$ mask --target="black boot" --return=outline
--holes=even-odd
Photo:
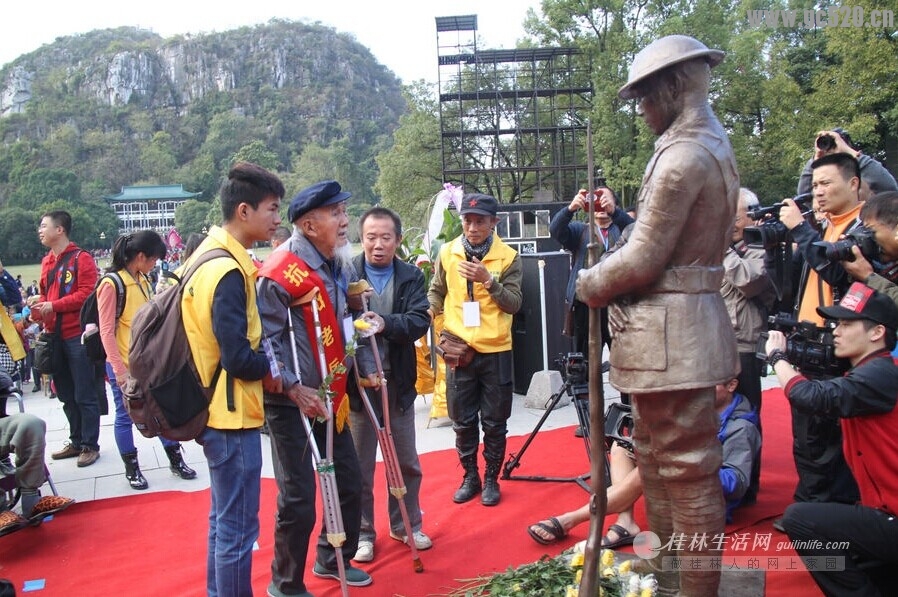
[[[488,462],[486,466],[484,481],[483,491],[481,495],[481,503],[485,506],[494,506],[498,504],[500,500],[500,491],[498,482],[498,478],[501,467],[501,463],[492,463]]]
[[[121,456],[125,465],[125,474],[131,487],[137,490],[144,490],[148,488],[148,484],[139,467],[137,452],[136,451],[123,454]]]
[[[464,478],[460,488],[454,493],[453,500],[456,503],[464,503],[469,501],[475,497],[482,489],[477,462],[477,454],[461,457],[461,463],[465,470]]]
[[[182,457],[180,444],[164,448],[170,462],[170,469],[173,474],[185,480],[195,479],[196,475],[196,471],[187,466]]]

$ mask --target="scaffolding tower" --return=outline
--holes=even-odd
[[[488,193],[504,203],[523,203],[565,200],[587,184],[586,149],[586,121],[592,98],[591,68],[578,49],[567,47],[502,50],[477,50],[477,15],[436,17],[439,73],[438,82],[443,181],[464,185],[464,191]]]

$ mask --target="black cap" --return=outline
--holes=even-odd
[[[859,282],[854,282],[837,306],[817,307],[817,313],[826,319],[843,320],[853,320],[866,319],[885,326],[893,330],[898,329],[898,308],[891,298]]]
[[[345,201],[351,197],[351,193],[342,191],[341,185],[337,181],[330,180],[316,183],[302,190],[293,197],[288,210],[288,219],[292,222],[312,210],[320,207]]]
[[[488,216],[497,216],[498,202],[494,197],[483,194],[471,193],[464,196],[461,202],[461,206],[459,212],[461,216],[468,213],[477,214]]]

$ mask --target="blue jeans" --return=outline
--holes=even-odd
[[[211,494],[207,562],[207,594],[211,597],[252,597],[251,572],[253,545],[259,535],[259,515],[262,461],[260,429],[219,430],[207,427],[196,441],[202,445],[209,467]]]
[[[100,415],[97,386],[99,382],[96,375],[97,367],[87,356],[79,336],[62,341],[65,364],[58,372],[54,370],[53,377],[57,393],[70,427],[70,440],[73,447],[98,450]]]
[[[107,362],[105,366],[106,370],[106,374],[110,384],[114,400],[115,411],[114,428],[114,435],[117,447],[120,454],[127,454],[136,452],[136,448],[134,442],[133,427],[133,423],[124,405],[122,392],[117,382],[112,366]],[[179,442],[173,441],[160,436],[158,437],[164,447],[175,447],[180,445]]]

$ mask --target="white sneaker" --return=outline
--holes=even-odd
[[[371,562],[374,558],[374,543],[366,540],[360,540],[355,555],[352,559],[358,562]]]
[[[425,550],[430,549],[433,545],[432,540],[421,530],[413,532],[413,536],[416,549],[421,550]],[[391,531],[390,536],[393,539],[407,544],[408,543],[406,535],[400,535]]]

